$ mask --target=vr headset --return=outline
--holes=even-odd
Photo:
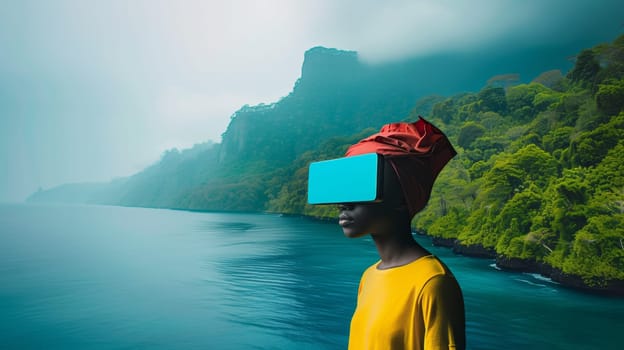
[[[308,181],[308,204],[331,204],[365,202],[376,202],[381,201],[383,188],[384,161],[381,155],[374,153],[310,163]]]

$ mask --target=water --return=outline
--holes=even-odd
[[[336,224],[276,215],[208,213],[98,206],[2,205],[0,209],[0,349],[344,349],[347,345],[349,320],[355,304],[356,292],[361,272],[378,258],[369,238],[354,240],[345,239]],[[476,349],[620,349],[624,322],[624,300],[587,295],[563,288],[537,275],[497,272],[492,261],[455,256],[446,249],[430,247],[432,251],[451,267],[463,288],[466,303],[468,348]],[[431,246],[426,238],[418,237],[423,246]]]

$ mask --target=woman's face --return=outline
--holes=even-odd
[[[362,236],[366,234],[378,232],[382,223],[385,221],[386,217],[382,203],[350,203],[348,204],[340,204],[339,207],[340,212],[339,217],[339,225],[342,227],[344,235],[350,238],[354,238]]]
[[[367,234],[382,234],[397,226],[397,220],[402,220],[401,210],[406,209],[403,195],[400,184],[390,163],[386,162],[384,168],[384,179],[383,200],[379,202],[353,203],[339,204],[339,225],[342,227],[344,235],[350,238],[360,237]]]

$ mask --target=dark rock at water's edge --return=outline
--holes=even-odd
[[[424,236],[429,238],[430,239],[433,246],[437,246],[449,248],[453,248],[453,247],[457,240],[456,238],[448,238],[436,237],[429,234],[426,231],[417,229],[417,228],[412,227],[412,232],[420,236]]]
[[[431,237],[433,246],[437,246],[449,248],[453,248],[456,242],[456,238],[449,238]]]
[[[509,257],[502,255],[496,255],[496,266],[504,270],[514,271],[521,272],[541,272],[536,261],[532,260],[519,258]]]
[[[533,273],[537,273],[559,284],[563,287],[590,293],[611,296],[624,297],[624,281],[620,280],[597,280],[589,284],[582,277],[565,273],[561,270],[543,262],[527,259],[507,257],[496,253],[494,249],[490,248],[486,248],[481,245],[471,245],[467,246],[463,245],[456,239],[435,237],[419,231],[417,233],[428,237],[432,240],[432,245],[444,247],[452,249],[453,253],[471,257],[496,259],[496,265],[501,269],[507,271]]]
[[[472,257],[485,258],[492,259],[496,257],[496,251],[492,248],[487,248],[479,244],[470,245],[466,246],[467,245],[462,245],[459,241],[455,241],[452,247],[452,249],[455,254],[459,254]]]
[[[545,277],[550,278],[555,268],[550,265],[543,262],[537,262],[536,264],[537,268],[536,272],[540,274]]]
[[[568,274],[556,268],[552,268],[550,275],[551,280],[559,283],[563,286],[583,291],[605,295],[624,297],[624,281],[620,280],[596,280],[590,285],[581,277],[579,276]]]
[[[545,263],[529,259],[516,258],[512,258],[501,255],[497,255],[496,260],[496,265],[503,270],[521,272],[538,273],[543,276],[547,277],[563,286],[583,291],[608,295],[624,296],[624,281],[613,280],[609,281],[597,280],[590,285],[583,278],[579,276],[568,274],[557,268],[555,268]]]
[[[461,244],[456,238],[442,238],[432,236],[421,230],[413,229],[413,233],[430,238],[433,245],[452,249],[453,253],[470,257],[496,259],[496,266],[505,271],[516,272],[537,273],[559,284],[563,287],[590,293],[612,296],[624,297],[624,281],[619,280],[599,281],[595,281],[590,285],[584,281],[582,277],[565,273],[561,270],[543,262],[527,259],[508,257],[499,254],[492,248],[486,248],[478,244],[466,246]],[[315,220],[326,222],[335,221],[335,218],[320,217],[305,215],[296,215],[281,214],[285,216],[299,216]]]

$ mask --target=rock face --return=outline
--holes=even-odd
[[[340,50],[322,47],[314,47],[305,52],[300,81],[297,82],[297,87],[303,85],[317,82],[319,83],[344,80],[351,80],[355,78],[357,74],[361,73],[362,66],[358,60],[357,52]]]
[[[219,155],[219,162],[223,162],[234,155],[239,154],[244,151],[247,145],[246,142],[251,138],[250,135],[252,131],[250,127],[252,123],[251,118],[237,118],[237,115],[252,112],[260,108],[255,107],[244,106],[231,117],[231,120],[227,130],[223,135],[223,139]]]
[[[522,272],[538,272],[538,266],[537,262],[528,259],[512,258],[506,257],[502,255],[496,255],[496,265],[500,268],[506,270]]]
[[[564,272],[545,263],[528,259],[514,258],[507,257],[496,253],[494,249],[484,247],[480,245],[473,245],[467,246],[460,244],[456,239],[447,239],[431,237],[433,245],[452,248],[454,253],[472,257],[483,258],[495,258],[497,267],[507,271],[537,273],[545,277],[549,278],[565,287],[603,295],[624,296],[624,281],[584,281],[581,277],[564,273]]]
[[[544,263],[534,261],[529,259],[511,258],[500,255],[496,256],[496,265],[502,269],[511,271],[537,273],[545,277],[549,277],[555,282],[559,283],[563,286],[595,293],[611,295],[624,296],[624,281],[595,281],[591,285],[578,276],[567,274],[560,270]]]
[[[435,246],[439,246],[444,247],[451,248],[455,245],[456,239],[454,238],[446,238],[432,237],[432,244]]]
[[[331,95],[337,87],[343,90],[347,89],[351,83],[360,79],[358,75],[361,69],[356,52],[319,47],[315,47],[305,53],[301,76],[297,81],[293,90],[290,94],[279,101],[268,105],[263,104],[252,106],[245,105],[233,114],[227,129],[223,134],[222,144],[219,157],[220,162],[235,160],[255,158],[259,156],[272,158],[270,152],[271,147],[277,147],[281,157],[291,160],[300,152],[298,147],[293,148],[287,133],[296,133],[302,130],[306,130],[311,134],[315,134],[314,129],[304,128],[305,123],[329,121],[328,116],[318,113],[320,104],[331,101]],[[315,106],[309,106],[316,101],[322,101]],[[257,152],[259,148],[269,152]],[[311,147],[303,147],[302,152]]]
[[[223,134],[219,158],[220,163],[239,160],[250,161],[259,159],[270,160],[274,165],[286,164],[302,153],[318,146],[318,140],[324,140],[334,136],[343,136],[352,135],[368,127],[377,128],[386,123],[402,119],[406,117],[418,98],[425,90],[410,83],[419,77],[397,65],[371,67],[360,62],[356,52],[318,47],[306,51],[300,77],[296,82],[292,92],[275,103],[255,106],[244,106],[233,114],[227,129]]]
[[[499,56],[476,54],[430,56],[374,65],[362,62],[356,52],[320,47],[315,47],[305,52],[300,78],[295,83],[292,92],[275,103],[242,107],[232,115],[230,124],[223,134],[219,158],[221,163],[240,160],[249,161],[256,159],[270,160],[276,166],[286,164],[304,152],[315,148],[319,140],[326,140],[332,137],[353,135],[367,128],[379,128],[384,124],[403,120],[409,115],[419,98],[428,95],[449,95],[464,91],[480,90],[487,78],[500,73],[501,66],[519,73],[524,77],[530,77],[543,70],[533,67],[523,68],[533,55],[528,53],[526,57],[517,53]]]
[[[624,297],[624,281],[597,281],[591,285],[585,282],[581,277],[567,274],[558,269],[552,269],[549,276],[552,280],[559,283],[564,286],[589,292]]]
[[[467,246],[463,245],[456,241],[454,244],[452,249],[455,254],[459,254],[472,257],[487,258],[491,259],[496,257],[496,253],[494,249],[490,248],[486,248],[479,244],[471,245]]]
[[[537,273],[558,283],[562,286],[591,293],[594,293],[611,296],[624,297],[624,281],[584,281],[581,277],[564,273],[564,272],[545,263],[528,259],[514,258],[504,256],[496,253],[495,249],[486,248],[481,245],[462,245],[456,238],[445,238],[435,237],[419,231],[418,234],[430,237],[433,245],[436,246],[451,248],[454,253],[471,257],[496,259],[496,266],[505,271],[535,273]]]

